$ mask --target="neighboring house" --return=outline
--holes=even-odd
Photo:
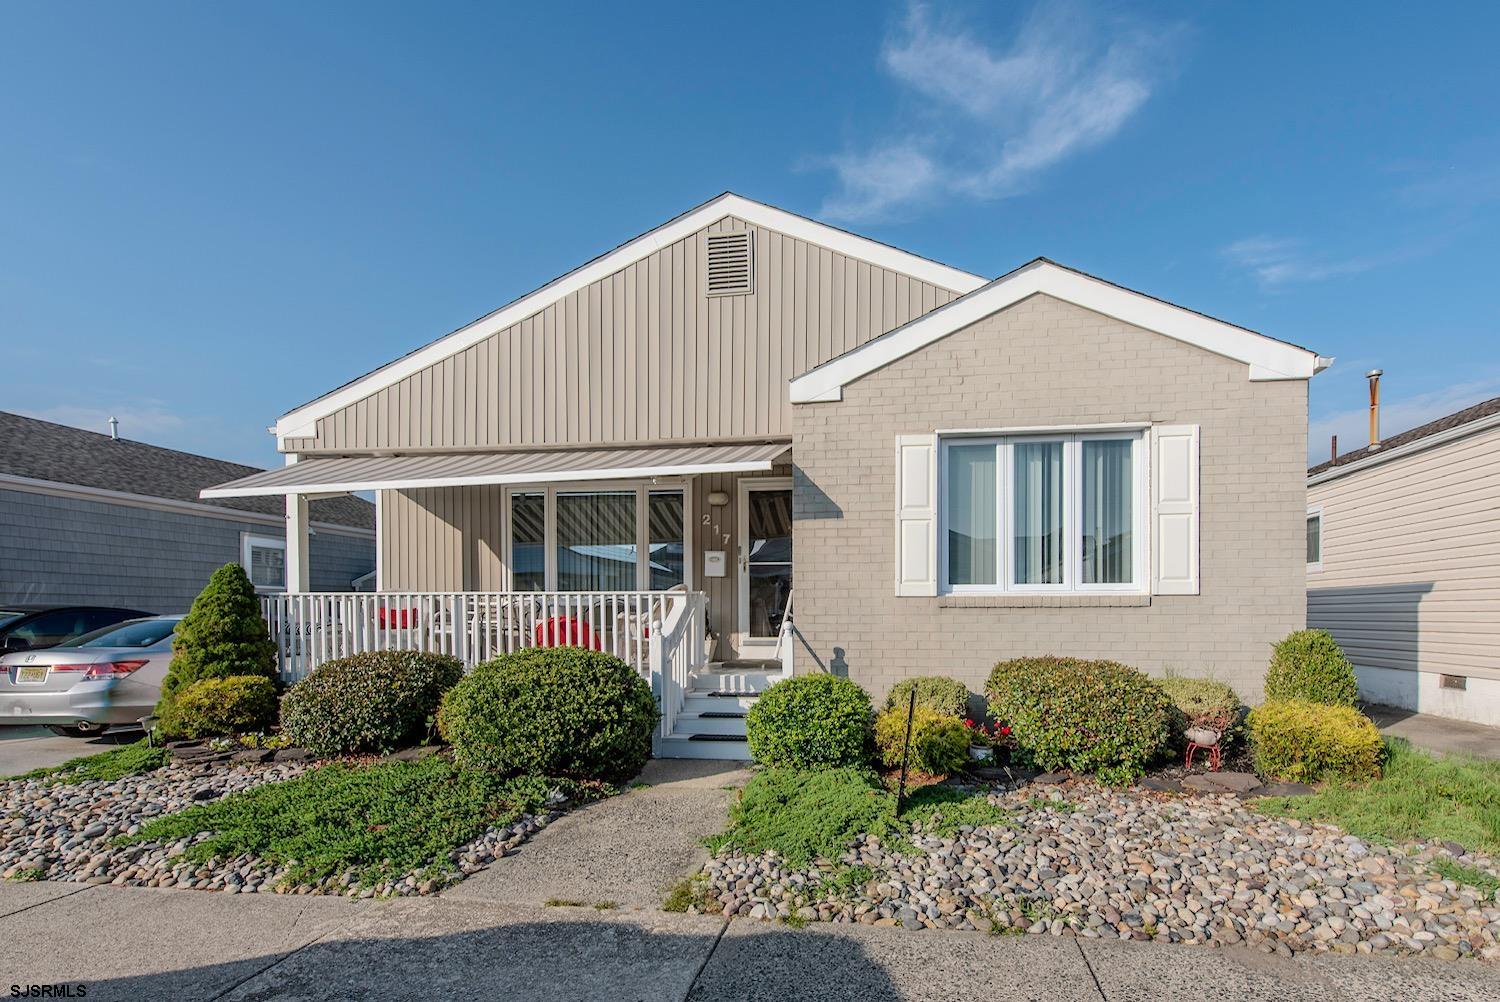
[[[284,591],[285,515],[282,503],[261,498],[202,501],[198,492],[222,480],[256,472],[255,468],[122,439],[0,411],[0,603],[39,602],[109,604],[169,613],[185,611],[216,567],[239,560],[261,591]],[[360,498],[342,497],[312,502],[311,547],[320,568],[313,580],[320,589],[343,590],[374,566],[374,506]]]
[[[284,415],[276,425],[279,446],[296,463],[206,492],[205,497],[285,495],[293,525],[308,494],[377,491],[380,597],[364,604],[288,598],[269,609],[280,635],[313,639],[286,658],[293,675],[329,653],[370,646],[425,643],[474,659],[510,647],[569,638],[618,650],[649,672],[663,707],[662,753],[743,755],[742,696],[792,669],[845,673],[878,696],[902,676],[941,672],[961,677],[977,692],[997,659],[1045,652],[1117,659],[1150,670],[1216,674],[1256,701],[1271,642],[1304,625],[1302,545],[1308,380],[1330,359],[1040,259],[992,281],[730,193],[703,204],[489,315]]]
[[[1500,398],[1495,398],[1311,468],[1308,472],[1307,553],[1307,623],[1331,631],[1355,666],[1363,699],[1489,725],[1500,725]]]

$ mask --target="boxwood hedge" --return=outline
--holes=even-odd
[[[364,653],[324,663],[290,689],[282,701],[282,729],[291,743],[327,755],[390,750],[419,742],[426,734],[443,694],[463,676],[463,666],[455,657],[416,651],[381,651]]]
[[[823,673],[796,676],[774,684],[761,695],[746,716],[749,751],[756,762],[767,765],[813,768],[868,764],[871,739],[872,707],[867,691],[846,678]]]

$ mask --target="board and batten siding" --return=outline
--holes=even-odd
[[[1359,671],[1362,694],[1371,700],[1500,725],[1500,428],[1493,428],[1308,486],[1308,508],[1322,510],[1322,569],[1308,568],[1308,626],[1330,630]],[[1442,674],[1466,677],[1467,690],[1442,689]]]
[[[495,486],[393,490],[381,492],[381,588],[396,591],[504,591],[507,587],[506,576],[504,488]],[[688,478],[691,495],[690,560],[695,588],[708,596],[709,627],[722,641],[718,657],[734,657],[733,634],[737,628],[738,594],[738,481],[743,477],[790,477],[793,469],[787,464],[764,474],[706,474]],[[725,550],[727,569],[725,578],[708,578],[703,575],[703,553],[707,550]],[[717,490],[728,494],[728,505],[711,507],[708,496]],[[588,484],[571,484],[570,489],[589,490]],[[600,482],[597,489],[609,490],[609,482]]]
[[[287,439],[285,449],[297,453],[395,448],[508,448],[791,435],[788,379],[953,300],[957,293],[728,216],[587,287],[473,346],[319,420],[315,437]],[[753,234],[754,285],[751,294],[706,296],[703,275],[707,233],[747,229]]]

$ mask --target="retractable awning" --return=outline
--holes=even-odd
[[[255,474],[200,491],[203,498],[339,493],[388,489],[640,478],[706,473],[768,471],[791,446],[784,442],[726,445],[555,451],[550,452],[437,454],[380,457],[314,458]]]

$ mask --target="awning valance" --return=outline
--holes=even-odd
[[[768,471],[791,446],[785,443],[766,443],[512,453],[438,454],[307,459],[278,469],[261,472],[200,491],[202,498],[339,493],[406,488],[643,478],[704,473]]]

